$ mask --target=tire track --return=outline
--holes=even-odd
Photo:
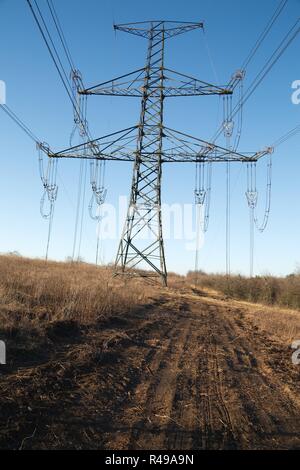
[[[259,449],[300,448],[299,418],[300,414],[299,403],[292,393],[284,393],[286,386],[282,379],[283,371],[277,371],[272,365],[272,358],[282,350],[248,322],[239,310],[201,299],[180,293],[167,295],[160,313],[155,313],[156,324],[160,316],[170,328],[154,329],[157,347],[145,356],[145,369],[122,413],[118,416],[120,431],[109,436],[105,448],[120,449]],[[151,330],[151,311],[148,320]]]

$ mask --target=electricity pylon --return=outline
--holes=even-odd
[[[114,25],[114,29],[146,38],[148,42],[146,65],[142,68],[79,92],[85,95],[103,95],[137,97],[141,98],[140,124],[56,153],[49,152],[49,157],[60,158],[84,158],[134,162],[130,199],[127,215],[115,262],[116,273],[126,273],[160,277],[164,286],[167,284],[167,276],[162,229],[161,194],[162,164],[166,162],[219,162],[234,161],[245,162],[254,161],[269,152],[267,150],[250,155],[238,153],[164,126],[164,100],[169,97],[215,95],[231,95],[239,79],[233,78],[227,87],[216,86],[165,67],[164,55],[166,41],[178,35],[203,27],[203,23],[158,21]]]

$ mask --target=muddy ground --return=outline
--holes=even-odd
[[[0,367],[0,449],[234,449],[300,449],[300,366],[292,365],[290,348],[257,328],[246,316],[242,307],[233,307],[229,300],[212,299],[198,290],[180,291],[159,290],[156,298],[127,315],[116,317],[85,327],[73,322],[57,322],[50,325],[42,337],[34,331],[23,333],[17,330],[10,331],[6,338],[8,345],[8,364]]]

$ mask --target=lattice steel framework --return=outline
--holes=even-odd
[[[226,95],[232,94],[237,81],[233,78],[227,87],[220,87],[174,71],[165,67],[164,60],[165,43],[167,39],[189,31],[203,27],[203,23],[159,21],[151,21],[116,25],[115,29],[143,37],[148,40],[147,60],[145,67],[79,92],[86,95],[105,95],[135,97],[141,98],[141,108],[139,124],[89,142],[56,153],[48,152],[50,158],[83,158],[134,162],[130,199],[127,215],[118,250],[115,264],[117,273],[136,273],[135,268],[139,268],[138,274],[146,276],[160,276],[163,284],[167,284],[167,274],[164,251],[161,210],[161,191],[162,163],[170,162],[224,162],[228,161],[253,162],[269,152],[269,149],[253,154],[241,154],[164,126],[164,98],[183,96]]]

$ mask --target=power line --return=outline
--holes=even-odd
[[[78,249],[77,259],[78,263],[80,260],[80,256],[82,240],[83,230],[84,210],[86,191],[87,169],[87,160],[83,160],[83,175],[82,186],[83,184],[82,193],[82,199],[81,216],[80,225],[79,236]]]
[[[281,145],[294,136],[298,133],[300,132],[300,125],[298,125],[292,129],[284,134],[275,141],[272,145],[272,147],[277,147]]]
[[[51,36],[51,35],[41,11],[38,5],[36,0],[33,0],[36,6],[38,12],[42,21],[44,27],[50,41],[55,55],[56,55],[57,59],[62,71],[66,81],[71,90],[70,82],[64,67],[61,60],[57,49]]]
[[[82,115],[78,109],[74,94],[69,80],[61,59],[58,52],[53,40],[50,32],[43,15],[40,9],[37,4],[36,0],[33,0],[45,30],[45,33],[40,21],[32,5],[31,0],[26,0],[29,6],[35,21],[41,34],[49,53],[57,71],[62,82],[63,86],[66,91],[71,103],[74,110],[81,124],[85,131],[85,134],[90,141],[92,140],[85,122]],[[62,41],[64,41],[64,47],[68,52],[69,49],[64,38],[63,34],[62,29],[59,35]],[[66,52],[68,60],[72,65],[73,63],[70,53]],[[51,16],[55,17],[55,12],[53,4],[52,5]],[[57,29],[62,28],[58,24],[56,19]],[[75,68],[73,64],[71,69],[74,73]],[[47,35],[49,39],[48,42]]]
[[[268,60],[254,79],[247,89],[242,98],[241,98],[233,109],[229,117],[230,120],[238,113],[240,109],[249,99],[277,62],[283,54],[299,33],[300,27],[296,28],[300,20],[299,18],[284,37],[277,48],[273,52]],[[212,140],[215,142],[222,132],[223,128],[221,125],[219,129],[216,133]]]
[[[203,29],[203,34],[204,42],[209,60],[211,68],[215,77],[216,82],[219,83],[219,80],[217,70],[214,63],[209,45],[205,31],[204,27]]]
[[[32,140],[38,145],[41,141],[36,136],[33,132],[6,104],[2,104],[0,105],[3,111],[14,121],[16,125],[26,133],[28,137]]]
[[[270,58],[265,65],[258,74],[246,91],[242,104],[245,104],[252,95],[256,89],[276,63],[282,55],[298,34],[300,30],[299,28],[292,34],[292,31],[296,28],[300,20],[298,19],[292,28],[288,32]],[[293,35],[289,38],[289,37],[291,34]]]
[[[51,209],[50,217],[49,218],[48,233],[47,240],[46,251],[45,260],[48,261],[49,251],[51,237],[53,224],[54,214],[54,204]]]
[[[34,1],[35,4],[43,23],[55,52],[55,55],[52,51],[46,36],[41,25],[36,13],[31,3],[31,0],[26,0],[29,6],[35,21],[42,36],[51,57],[63,84],[66,91],[73,106],[75,107],[76,103],[74,102],[74,98],[72,95],[72,90],[70,93],[69,86],[67,76],[58,54],[57,50],[55,47],[49,31],[46,25],[45,21],[41,12],[35,0]],[[55,56],[56,53],[60,65],[62,66],[63,73],[57,63]],[[66,78],[67,82],[66,84],[63,74]]]
[[[81,196],[83,172],[83,162],[84,162],[81,158],[80,163],[79,173],[78,188],[77,200],[76,209],[75,225],[74,232],[73,245],[72,258],[73,262],[75,259],[75,254],[77,242],[78,229],[79,217],[80,210]]]
[[[231,267],[231,229],[230,225],[231,221],[231,171],[230,164],[228,161],[226,164],[226,275],[228,276],[230,275]]]
[[[250,51],[247,57],[243,63],[241,68],[244,69],[247,67],[262,44],[264,40],[270,31],[277,19],[280,15],[287,4],[289,0],[282,0],[276,9],[274,13],[259,37],[253,47]]]
[[[64,34],[57,14],[53,3],[52,0],[47,0],[47,3],[54,23],[59,36],[64,50],[71,69],[71,70],[75,70],[75,66]]]

